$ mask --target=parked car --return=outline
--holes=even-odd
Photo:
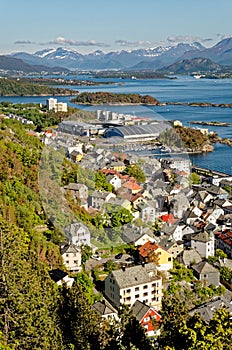
[[[101,257],[98,255],[92,255],[91,258],[97,260],[101,260]]]
[[[122,253],[118,253],[120,254],[115,255],[115,259],[117,259],[117,260],[122,258],[123,254]]]

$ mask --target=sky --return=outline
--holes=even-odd
[[[105,52],[125,49],[126,50],[153,47],[160,45],[165,46],[179,42],[189,42],[198,41],[208,47],[212,46],[217,42],[226,37],[232,36],[231,16],[232,10],[232,0],[226,0],[106,0],[1,0],[0,41],[0,54],[3,54],[20,51],[33,52],[47,48],[64,47],[74,49],[82,53],[92,52],[96,50],[101,50]]]

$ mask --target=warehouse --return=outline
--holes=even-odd
[[[98,134],[98,128],[95,126],[94,125],[81,122],[77,121],[66,120],[61,122],[58,127],[58,131],[70,134],[84,136],[89,136]]]
[[[139,141],[151,140],[156,138],[164,131],[171,128],[170,124],[164,123],[155,123],[153,124],[142,125],[136,126],[128,126],[114,127],[110,128],[105,131],[104,136],[107,138],[114,137],[118,137],[122,138],[126,141],[130,142]]]

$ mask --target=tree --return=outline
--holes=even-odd
[[[80,350],[100,350],[100,317],[92,310],[91,305],[85,294],[82,288],[80,283],[74,282],[73,286],[69,289],[64,286],[61,291],[60,308],[60,320],[62,327],[62,333],[63,341],[64,345],[68,348],[72,348]]]
[[[85,264],[87,260],[91,257],[92,253],[92,248],[88,245],[81,245],[81,258],[82,264]]]
[[[134,177],[137,181],[142,183],[145,182],[146,178],[146,176],[142,169],[141,168],[138,164],[133,164],[135,165],[129,165],[126,167],[124,172],[128,175]]]
[[[14,226],[9,226],[4,222],[0,222],[0,245],[1,249],[0,262],[0,330],[7,345],[23,349],[36,349],[34,348],[58,349],[62,348],[60,333],[57,320],[57,302],[58,298],[57,289],[54,283],[50,278],[48,271],[48,266],[40,261],[35,251],[31,249],[29,236],[25,231]]]
[[[201,179],[200,177],[197,173],[193,172],[192,172],[190,176],[190,184],[199,184],[201,183]]]
[[[95,185],[96,189],[99,189],[105,191],[112,192],[114,188],[113,185],[107,182],[106,175],[100,171],[97,171],[95,175]]]
[[[133,217],[133,216],[128,209],[122,208],[118,208],[117,210],[111,213],[111,223],[112,227],[119,227],[132,221]]]

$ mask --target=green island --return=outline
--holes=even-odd
[[[37,84],[33,84],[28,82],[20,81],[16,81],[11,79],[1,78],[0,81],[0,95],[3,96],[72,96],[77,94],[77,92],[72,90],[57,87],[57,88],[44,85]]]
[[[213,107],[228,108],[232,108],[232,103],[219,103],[201,102],[167,102],[164,104],[169,105],[178,105],[182,106],[197,107]]]
[[[103,71],[95,73],[92,73],[95,78],[111,78],[130,79],[134,80],[139,79],[176,79],[176,77],[171,77],[167,76],[160,72],[156,72],[152,70],[148,70],[142,71],[141,70],[135,71],[131,70],[133,71],[117,71],[119,72],[111,71]]]
[[[101,92],[83,92],[85,93],[81,93],[76,97],[71,100],[71,102],[79,104],[94,105],[110,104],[114,105],[121,104],[138,104],[155,105],[159,105],[160,103],[158,100],[153,97],[149,95],[131,94],[121,94],[117,93]]]

